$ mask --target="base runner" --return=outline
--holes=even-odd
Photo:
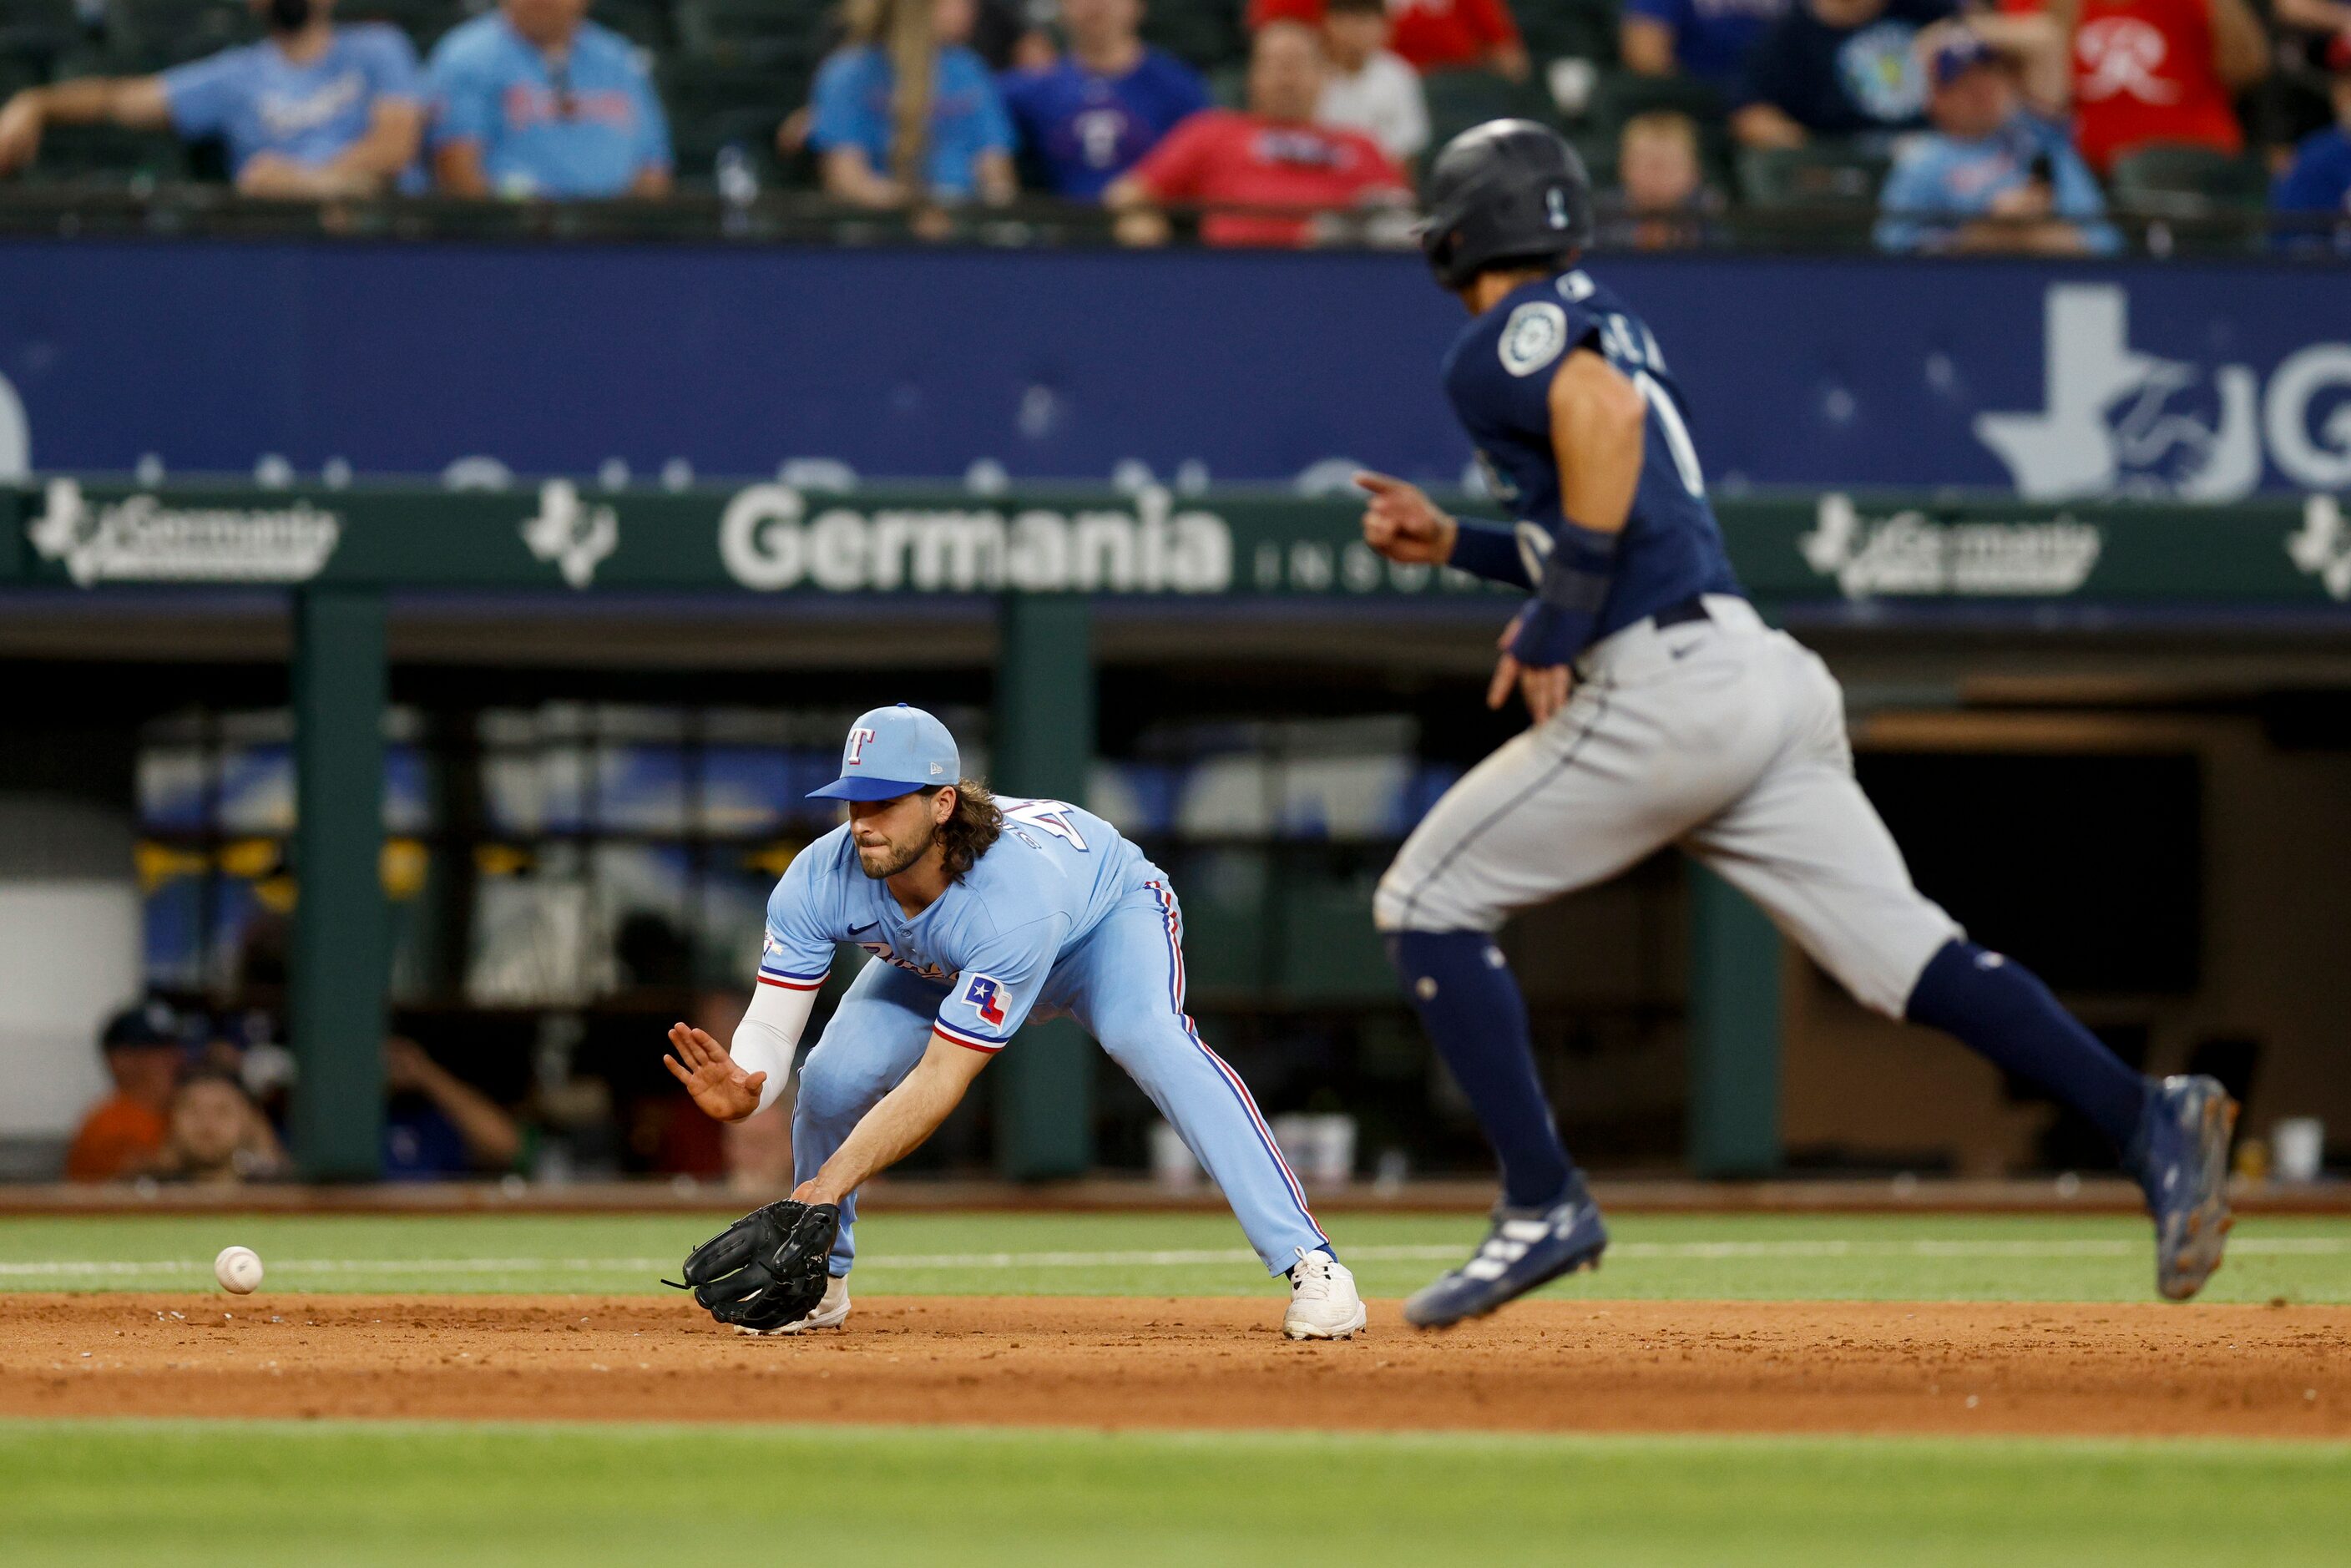
[[[2086,1116],[2105,1132],[2143,1189],[2157,1225],[2157,1285],[2166,1298],[2192,1297],[2220,1263],[2229,1215],[2224,1181],[2235,1105],[2210,1077],[2142,1078],[2081,1026],[2024,967],[1970,942],[1958,924],[1914,888],[1897,846],[1855,780],[1840,689],[1818,656],[1764,623],[1740,590],[1709,506],[1679,393],[1654,336],[1627,303],[1576,263],[1592,233],[1591,189],[1581,162],[1558,134],[1528,120],[1499,120],[1461,134],[1432,165],[1423,245],[1438,279],[1474,316],[1445,361],[1446,389],[1515,525],[1454,519],[1405,483],[1367,474],[1366,541],[1394,560],[1456,566],[1531,594],[1504,635],[1488,703],[1522,696],[1534,723],[1466,775],[1414,831],[1378,887],[1374,912],[1425,1027],[1499,1155],[1505,1191],[1488,1239],[1472,1259],[1407,1301],[1407,1320],[1434,1327],[1487,1312],[1559,1275],[1597,1263],[1607,1232],[1559,1137],[1534,1069],[1524,1003],[1492,934],[1512,913],[1604,880],[1674,843],[1754,898],[1784,933],[1868,1008],[1941,1030]]]
[[[794,1120],[795,1204],[839,1207],[821,1301],[803,1318],[747,1332],[786,1333],[838,1326],[847,1318],[857,1187],[925,1141],[1029,1016],[1072,1015],[1146,1092],[1217,1183],[1269,1271],[1290,1280],[1283,1331],[1293,1339],[1351,1338],[1367,1321],[1351,1273],[1338,1260],[1241,1079],[1202,1041],[1186,1012],[1181,908],[1166,876],[1102,819],[1059,800],[996,799],[962,773],[952,736],[931,714],[903,705],[865,713],[848,732],[839,779],[811,794],[848,802],[849,821],[795,858],[771,896],[756,997],[728,1047],[681,1022],[664,1062],[708,1115],[735,1122],[775,1103],[838,944],[853,943],[872,955],[801,1068]],[[780,1230],[767,1235],[779,1279],[802,1261]]]

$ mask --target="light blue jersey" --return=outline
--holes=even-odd
[[[174,132],[185,139],[224,138],[234,173],[263,152],[313,168],[330,162],[367,135],[377,104],[386,99],[421,104],[422,89],[415,56],[406,35],[385,24],[361,24],[336,27],[326,52],[307,64],[295,64],[270,40],[231,48],[165,71],[159,77]]]
[[[958,1043],[990,1052],[1002,1049],[1037,1005],[1060,958],[1079,947],[1125,895],[1167,879],[1107,821],[1063,801],[998,798],[1006,825],[997,843],[935,902],[909,918],[883,882],[866,876],[846,824],[817,841],[793,861],[769,899],[761,982],[810,989],[824,979],[837,945],[846,943],[945,988],[935,1028]]]
[[[553,62],[516,31],[502,12],[493,11],[453,29],[434,50],[428,75],[434,101],[434,144],[470,141],[480,148],[484,172],[494,193],[511,197],[598,198],[624,195],[641,173],[669,170],[672,151],[666,119],[636,49],[622,37],[589,21],[580,23],[562,60]]]
[[[769,899],[760,984],[813,990],[828,975],[837,945],[854,944],[871,955],[799,1070],[792,1136],[796,1182],[812,1178],[869,1111],[920,1062],[935,1033],[974,1051],[998,1052],[1030,1016],[1071,1016],[1144,1090],[1220,1187],[1270,1273],[1328,1244],[1242,1079],[1203,1042],[1186,1011],[1181,907],[1165,874],[1103,819],[1059,800],[1003,798],[1004,832],[946,894],[909,918],[883,882],[865,876],[846,826],[820,838],[793,861]],[[845,1199],[831,1272],[845,1276],[854,1258],[855,1194]],[[857,767],[858,745],[853,735],[844,772]]]
[[[2066,126],[2021,110],[2005,124],[1986,137],[1964,140],[1936,132],[1916,138],[1896,161],[1882,191],[1876,240],[1881,249],[1906,253],[1948,245],[1962,223],[1989,214],[1997,199],[2041,174],[2051,183],[2053,214],[2076,222],[2088,251],[2110,255],[2120,247],[2120,235],[2104,220],[2104,201],[2098,184],[2072,145]]]
[[[978,192],[978,161],[983,152],[1011,152],[1015,136],[993,79],[977,56],[966,47],[950,45],[939,48],[935,63],[925,170],[932,193],[946,199],[970,199]],[[887,173],[891,170],[893,69],[884,51],[868,45],[837,50],[821,67],[811,89],[810,145],[820,152],[850,147],[860,150],[873,171]]]

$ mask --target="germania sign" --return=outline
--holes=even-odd
[[[1797,545],[1812,571],[1833,580],[1847,599],[1876,595],[2046,597],[2072,594],[2082,587],[2102,554],[2103,539],[2098,527],[2061,515],[2047,521],[1936,521],[1921,511],[1908,508],[1882,518],[1863,518],[1848,496],[1834,493],[1822,497],[1814,529],[1799,537]]]
[[[138,493],[92,507],[75,480],[61,478],[47,483],[45,513],[32,521],[26,536],[42,558],[61,562],[72,580],[80,587],[106,581],[293,583],[308,580],[322,570],[340,541],[340,516],[298,499],[283,507],[188,507],[168,506],[153,494]]]
[[[830,591],[1044,591],[1220,593],[1234,585],[1231,529],[1219,515],[1206,510],[1176,510],[1168,491],[1154,487],[1137,493],[1129,510],[1094,509],[877,508],[830,504],[811,516],[808,498],[793,486],[764,483],[737,493],[720,517],[719,549],[726,570],[737,584],[764,592],[809,588]]]

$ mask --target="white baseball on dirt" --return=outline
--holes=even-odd
[[[264,1270],[261,1260],[253,1249],[243,1246],[231,1246],[223,1249],[214,1260],[215,1279],[225,1291],[241,1295],[252,1292],[263,1280]]]

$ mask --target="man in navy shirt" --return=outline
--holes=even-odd
[[[1065,59],[1045,69],[1013,72],[1002,79],[1002,93],[1024,153],[1042,173],[1053,193],[1071,200],[1095,202],[1106,186],[1142,158],[1175,124],[1210,103],[1205,86],[1189,66],[1140,41],[1141,0],[1062,0],[1061,13],[1071,52]]]
[[[2338,123],[2305,138],[2298,146],[2292,165],[2280,179],[2273,193],[2273,204],[2280,212],[2351,215],[2351,33],[2327,39],[2323,58],[2332,74],[2331,93]]]
[[[2147,1081],[2085,1030],[2022,967],[1968,941],[1956,921],[1914,888],[1897,846],[1855,779],[1839,687],[1819,658],[1763,622],[1741,592],[1711,509],[1679,390],[1655,335],[1628,303],[1579,264],[1593,228],[1589,176],[1562,137],[1529,120],[1498,120],[1463,133],[1438,156],[1428,181],[1424,246],[1437,278],[1474,317],[1444,361],[1446,392],[1514,524],[1452,518],[1404,482],[1366,474],[1365,542],[1394,561],[1457,567],[1531,594],[1503,636],[1488,706],[1522,696],[1534,723],[1450,788],[1414,831],[1377,887],[1374,913],[1413,1006],[1499,1154],[1504,1189],[1490,1234],[1473,1258],[1406,1301],[1406,1321],[1435,1328],[1489,1312],[1552,1279],[1597,1263],[1609,1238],[1583,1178],[1562,1146],[1534,1064],[1525,1005],[1493,933],[1514,913],[1604,880],[1674,844],[1761,904],[1782,929],[1866,1007],[1941,1030],[2094,1120],[2140,1181],[2158,1224],[2158,1285],[2168,1298],[2191,1297],[2220,1260],[2233,1102],[2207,1076]]]
[[[1955,13],[1954,0],[1800,0],[1756,43],[1748,57],[1742,104],[1733,115],[1733,131],[1747,146],[1792,148],[1815,136],[1864,137],[1918,129],[1926,124],[1927,78],[1917,45],[1921,29]]]
[[[1622,62],[1634,72],[1655,76],[1683,74],[1715,89],[1727,102],[1735,99],[1740,89],[1748,51],[1788,9],[1788,0],[1625,0],[1620,31]]]

